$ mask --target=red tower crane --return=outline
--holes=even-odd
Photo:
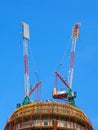
[[[53,98],[57,99],[61,99],[66,100],[67,99],[70,104],[75,105],[74,99],[76,96],[76,92],[73,92],[72,89],[72,85],[73,75],[74,67],[75,53],[76,45],[76,41],[79,35],[79,30],[80,24],[78,23],[76,23],[72,30],[72,45],[71,49],[70,62],[69,70],[68,75],[68,83],[64,80],[58,72],[55,72],[56,78],[56,88],[54,88],[52,94]],[[58,87],[57,78],[59,78],[64,84],[67,88],[68,90],[68,92],[64,91],[66,90],[62,91],[58,91]]]

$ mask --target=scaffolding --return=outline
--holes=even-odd
[[[21,106],[15,110],[8,120],[5,126],[4,130],[93,130],[92,124],[91,123],[83,111],[78,108],[73,106],[69,104],[58,103],[54,102],[36,102],[23,106]]]

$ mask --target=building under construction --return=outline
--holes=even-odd
[[[78,108],[73,106],[69,104],[56,103],[52,102],[35,102],[30,104],[22,106],[16,109],[9,119],[6,125],[4,130],[93,130],[92,125],[87,117],[83,111]]]
[[[54,99],[65,100],[68,102],[64,103],[54,101],[46,100],[45,102],[40,100],[36,102],[32,102],[30,99],[30,95],[41,85],[41,82],[39,80],[31,90],[30,89],[29,77],[28,68],[28,41],[30,37],[29,34],[29,27],[27,23],[22,22],[22,27],[23,31],[22,32],[23,38],[24,58],[24,81],[25,95],[22,104],[17,104],[17,108],[16,109],[9,118],[6,124],[5,125],[4,130],[93,130],[93,127],[90,121],[87,117],[85,113],[80,109],[76,106],[74,99],[76,96],[76,92],[73,92],[72,89],[73,70],[74,68],[74,59],[75,55],[76,41],[78,37],[79,31],[79,26],[81,26],[77,23],[73,28],[72,35],[72,44],[70,60],[69,73],[68,80],[68,84],[57,71],[56,73],[55,71],[56,77],[56,86],[53,90],[52,95]],[[59,91],[58,86],[57,80],[59,80],[66,86],[68,91]]]

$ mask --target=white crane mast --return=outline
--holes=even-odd
[[[79,23],[75,24],[75,26],[73,27],[72,34],[72,45],[71,49],[70,62],[69,70],[68,77],[68,83],[70,88],[72,88],[73,72],[74,70],[74,63],[75,55],[76,45],[76,41],[78,37],[79,33],[79,30],[80,24]]]
[[[29,96],[30,86],[29,76],[28,63],[28,42],[30,38],[29,31],[29,25],[23,22],[20,24],[22,25],[22,29],[23,41],[23,49],[24,63],[24,92],[25,90],[24,94],[25,92],[25,97]]]

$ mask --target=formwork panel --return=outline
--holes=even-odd
[[[23,106],[22,106],[14,111],[12,115],[10,117],[6,125],[4,130],[33,130],[37,129],[41,130],[45,129],[50,130],[62,130],[60,129],[69,130],[84,130],[84,129],[88,130],[93,130],[93,129],[92,125],[83,111],[78,108],[75,107],[68,104],[56,103],[52,102],[46,103],[48,102],[36,102],[38,103],[33,103]]]

